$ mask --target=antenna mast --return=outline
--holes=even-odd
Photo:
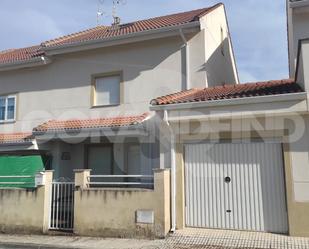
[[[126,4],[126,0],[113,0],[113,7],[112,11],[113,23],[113,27],[118,27],[120,25],[121,21],[120,17],[117,14],[117,6],[121,5],[120,4],[124,5]]]
[[[96,17],[97,25],[98,26],[100,25],[100,21],[103,16],[106,13],[103,10],[103,8],[104,0],[98,0],[97,9]]]

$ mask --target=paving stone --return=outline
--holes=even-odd
[[[0,235],[0,245],[0,249],[7,248],[2,246],[1,244],[38,245],[42,248],[49,246],[56,248],[97,249],[97,248],[122,249],[207,249],[264,249],[268,248],[277,249],[309,249],[309,238],[297,238],[281,235],[267,233],[235,231],[200,229],[185,229],[176,232],[164,240],[147,240],[125,239],[109,239],[71,236],[43,236],[11,235]]]

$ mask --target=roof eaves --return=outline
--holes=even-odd
[[[33,145],[33,140],[26,140],[24,141],[18,141],[2,142],[0,143],[0,147],[11,146],[29,145]]]
[[[18,60],[6,63],[0,63],[0,71],[6,71],[18,69],[27,67],[31,67],[43,65],[47,65],[47,64],[51,63],[52,60],[49,58],[45,56],[40,56],[38,57],[34,57],[30,59],[24,60]]]
[[[307,100],[307,92],[298,92],[296,93],[276,94],[272,95],[258,96],[238,98],[225,99],[221,99],[206,101],[196,101],[198,102],[191,101],[179,103],[167,104],[158,105],[150,106],[150,110],[154,111],[167,110],[175,110],[195,108],[208,107],[224,106],[239,105],[247,104],[266,103],[277,102],[282,101],[303,100]]]
[[[148,113],[144,113],[138,118],[130,123],[115,125],[107,126],[103,126],[83,127],[63,128],[45,128],[45,126],[48,126],[49,122],[53,122],[53,120],[46,122],[39,126],[34,128],[32,132],[33,136],[38,136],[47,134],[62,133],[70,133],[83,132],[98,131],[124,129],[132,129],[130,128],[137,129],[143,127],[143,123],[150,119],[153,116]]]
[[[117,132],[129,131],[144,132],[145,132],[145,127],[144,129],[143,123],[139,123],[132,125],[128,125],[109,127],[84,128],[80,129],[62,129],[56,130],[56,129],[44,131],[33,131],[33,136],[37,139],[44,139],[49,138],[47,139],[55,138],[55,136],[69,136],[73,135],[74,137],[78,137],[78,135],[82,137],[86,134],[88,136],[92,133],[97,134],[98,132],[100,133],[117,135],[119,133]]]

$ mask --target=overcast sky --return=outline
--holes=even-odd
[[[227,9],[227,13],[241,82],[288,78],[286,24],[285,0],[223,0]],[[63,35],[82,30],[96,25],[96,13],[98,0],[0,0],[0,50],[22,47],[39,44],[43,41]],[[126,0],[127,4],[119,6],[118,11],[123,23],[145,18],[210,6],[219,1],[212,0]],[[111,0],[105,0],[104,7],[106,14],[102,20],[103,24],[111,24]]]

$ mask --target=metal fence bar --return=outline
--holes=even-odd
[[[64,185],[65,190],[64,203],[64,220],[67,221],[68,217],[68,203],[67,198],[69,191],[69,187],[68,185]],[[67,228],[68,227],[66,222],[65,221],[63,228]]]
[[[90,178],[153,178],[153,175],[92,175],[90,176],[88,177]]]
[[[34,176],[28,176],[30,175],[26,176],[14,176],[8,175],[10,176],[5,176],[1,175],[0,178],[34,178]]]
[[[74,185],[71,185],[72,190],[71,193],[72,198],[71,196],[71,203],[70,201],[71,206],[70,210],[72,210],[72,212],[70,212],[71,216],[71,226],[73,229],[74,223],[74,211],[73,213],[74,209]]]
[[[15,181],[0,181],[0,186],[1,185],[5,184],[10,185],[20,185],[31,184],[28,182],[16,182],[16,180],[17,178],[24,179],[34,178],[35,176],[26,175],[16,176],[9,175],[5,176],[1,175],[0,178],[0,180],[3,179],[15,179]],[[6,188],[10,188],[8,187],[3,187]]]
[[[154,185],[153,181],[154,177],[153,175],[90,175],[92,176],[88,176],[87,179],[89,183],[90,187],[91,185],[94,186],[102,185],[109,186],[152,186]],[[109,181],[109,182],[104,181],[92,180],[95,178],[109,178],[107,179],[115,178],[119,178],[130,179],[139,178],[140,180],[145,179],[149,179],[153,182],[145,181],[146,182],[135,180],[137,181],[125,181],[121,182],[117,181],[113,182]]]
[[[148,183],[144,182],[146,183],[140,182],[91,182],[90,185],[153,185],[153,183]]]
[[[51,227],[55,227],[55,216],[56,218],[55,213],[55,205],[56,201],[54,200],[56,200],[55,185],[56,184],[52,184],[52,199],[53,197],[52,206],[52,218],[51,223],[52,221]]]
[[[18,185],[25,184],[29,184],[29,182],[0,182],[0,186],[2,184]]]
[[[59,185],[60,184],[56,183],[56,191],[57,195],[56,204],[56,227],[59,228],[58,224],[59,226],[59,197],[60,199],[59,194]]]

